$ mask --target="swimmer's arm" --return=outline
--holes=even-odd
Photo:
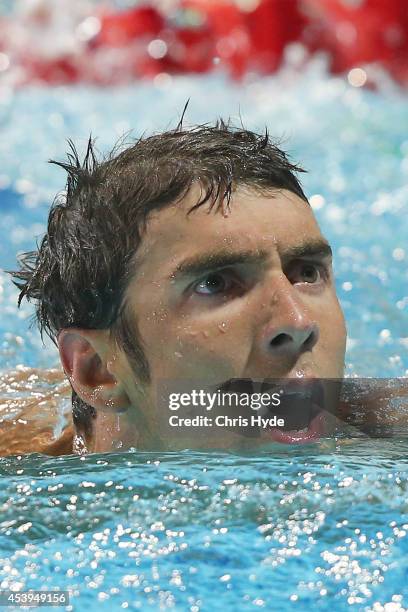
[[[345,402],[342,403],[340,412],[343,419],[351,425],[357,417],[359,425],[377,425],[386,427],[387,425],[408,426],[408,378],[399,378],[397,379],[388,379],[388,383],[380,384],[380,379],[376,379],[377,387],[370,389],[366,392],[357,391],[357,396],[354,400],[352,405]]]
[[[11,388],[21,391],[27,391],[27,385],[31,386],[37,384],[40,386],[44,386],[44,384],[50,384],[54,385],[60,383],[69,386],[69,384],[63,371],[58,368],[54,368],[44,369],[19,366],[14,370],[0,373],[0,395],[3,395],[4,392]]]
[[[62,371],[58,369],[41,370],[36,368],[26,368],[20,367],[13,371],[2,373],[0,377],[0,455],[12,455],[36,452],[53,455],[66,454],[72,454],[72,442],[74,433],[71,410],[70,398],[71,388]]]

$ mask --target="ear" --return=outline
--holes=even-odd
[[[116,374],[112,372],[112,366],[115,362],[115,357],[111,355],[111,348],[106,330],[87,330],[75,328],[69,328],[60,331],[57,339],[61,361],[65,372],[74,390],[83,401],[97,409],[116,413],[126,411],[130,404],[129,398]]]

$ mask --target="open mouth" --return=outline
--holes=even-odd
[[[327,433],[326,413],[324,403],[324,391],[322,383],[316,379],[307,380],[286,382],[281,387],[281,403],[279,407],[274,409],[276,413],[281,415],[284,422],[283,427],[268,427],[265,433],[270,440],[287,444],[302,444],[317,441]]]
[[[314,408],[313,413],[309,420],[308,424],[301,428],[299,427],[294,427],[290,429],[286,429],[285,427],[268,427],[264,432],[263,436],[271,440],[284,444],[305,444],[315,442],[319,440],[327,434],[327,423],[325,411],[312,407]]]
[[[297,379],[271,380],[259,382],[249,379],[234,379],[221,387],[225,390],[253,394],[257,392],[275,397],[279,394],[280,401],[279,405],[263,406],[255,411],[263,420],[264,426],[260,428],[261,438],[284,444],[305,444],[315,442],[327,435],[328,424],[324,390],[322,382],[317,379]],[[273,422],[273,416],[280,420],[279,426],[267,424]]]
[[[315,442],[327,434],[327,423],[324,396],[324,389],[322,383],[315,379],[299,381],[295,380],[287,381],[280,385],[281,401],[279,407],[274,408],[274,412],[282,417],[285,424],[281,427],[269,427],[264,431],[264,436],[271,440],[284,444],[303,444]]]

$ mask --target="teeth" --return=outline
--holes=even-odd
[[[309,428],[307,425],[305,428],[299,429],[285,430],[285,433],[290,434],[305,434],[308,432]]]
[[[274,428],[276,427],[271,428],[271,430],[278,429],[282,430],[280,431],[285,431],[285,433],[294,433],[299,434],[307,433],[309,429],[309,426],[307,426],[301,429],[285,430],[280,429],[282,428]]]
[[[296,430],[298,434],[299,433],[306,433],[308,430],[308,426],[305,427],[299,430]]]
[[[283,393],[283,397],[298,397],[301,399],[311,399],[312,395],[312,391],[310,390],[305,392],[293,391],[288,391]]]

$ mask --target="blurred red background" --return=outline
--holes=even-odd
[[[0,17],[0,80],[12,86],[20,86],[30,82],[57,84],[81,81],[101,85],[124,82],[143,77],[147,78],[176,73],[200,73],[222,69],[238,80],[249,73],[270,74],[282,65],[288,45],[296,43],[306,59],[316,53],[327,53],[329,70],[335,73],[350,73],[353,69],[357,85],[370,84],[370,71],[383,69],[402,85],[408,84],[408,0],[167,0],[139,3],[122,10],[105,3],[90,3],[79,0],[20,0],[9,13]]]

